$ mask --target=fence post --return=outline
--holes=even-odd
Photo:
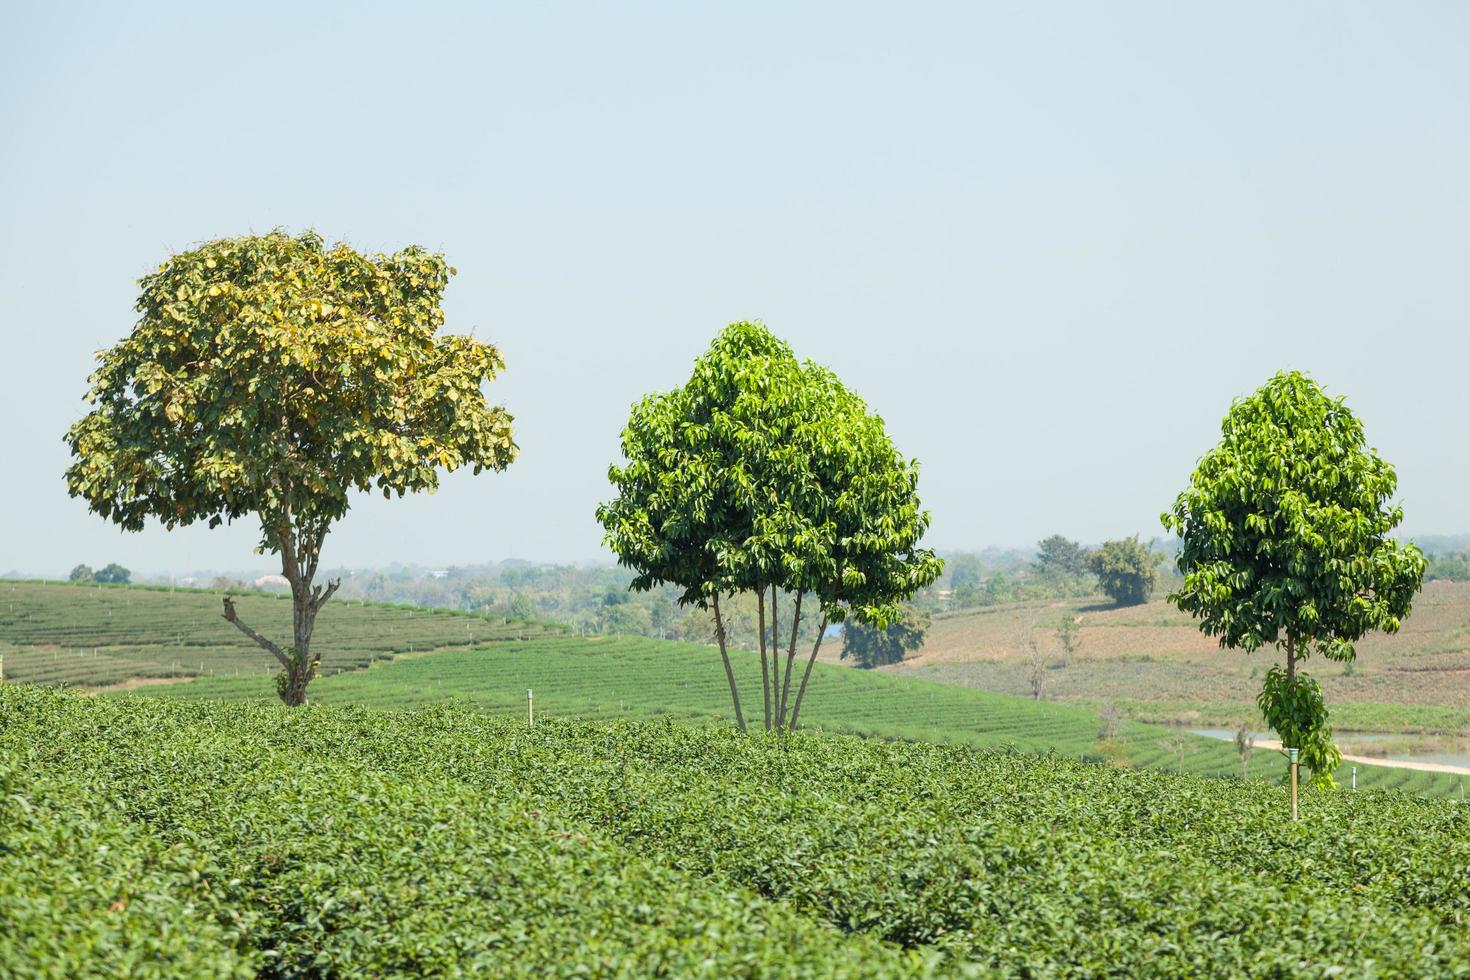
[[[532,689],[527,689],[528,709],[528,725],[534,725],[534,710],[533,693]]]
[[[1355,765],[1351,767],[1351,787],[1354,792],[1356,790],[1357,776],[1357,766]]]

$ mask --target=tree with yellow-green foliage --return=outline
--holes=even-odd
[[[309,650],[316,617],[339,583],[314,584],[325,536],[349,508],[352,491],[380,491],[387,497],[437,488],[440,469],[503,470],[517,455],[508,412],[487,402],[481,388],[504,367],[497,348],[465,336],[443,335],[442,294],[453,271],[442,255],[411,246],[391,255],[365,255],[342,243],[328,247],[315,231],[293,236],[277,233],[213,241],[173,257],[140,281],[139,319],[128,337],[100,355],[88,397],[94,408],[66,434],[74,459],[65,476],[71,493],[126,530],[139,531],[151,516],[166,528],[250,518],[260,521],[260,550],[278,555],[293,595],[293,637],[279,645],[240,620],[229,597],[224,599],[224,617],[274,656],[283,669],[277,688],[285,704],[300,705],[317,666]]]

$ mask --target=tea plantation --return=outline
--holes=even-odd
[[[354,975],[861,976],[952,975],[1470,975],[1470,813],[1462,804],[1387,793],[1310,795],[1300,824],[1282,821],[1283,789],[953,746],[802,732],[782,742],[716,727],[628,721],[527,723],[445,705],[401,711],[140,698],[94,699],[23,685],[0,689],[0,976]]]
[[[5,678],[17,682],[105,686],[138,677],[171,678],[265,674],[275,668],[273,659],[221,617],[221,593],[202,590],[5,581],[0,584],[0,655],[5,657]],[[321,658],[323,674],[360,668],[396,656],[497,641],[563,633],[562,627],[425,608],[337,601],[328,604],[320,614],[313,650]],[[291,608],[288,596],[248,593],[235,597],[241,618],[271,636],[290,635]]]
[[[638,638],[556,636],[526,641],[508,640],[468,650],[447,651],[326,677],[311,686],[313,700],[392,709],[451,699],[496,714],[526,717],[526,689],[533,690],[538,715],[593,720],[666,716],[693,723],[733,724],[728,689],[716,650],[706,646]],[[802,725],[855,734],[1065,755],[1099,761],[1111,750],[1113,762],[1178,771],[1183,747],[1182,771],[1234,779],[1243,772],[1233,744],[1185,735],[1179,741],[1162,725],[1124,723],[1110,747],[1099,746],[1100,718],[1093,709],[1072,703],[1042,702],[929,681],[821,664],[816,666],[801,717]],[[1359,766],[1359,787],[1400,789],[1430,795],[1461,797],[1464,776],[1375,766]],[[263,677],[210,679],[134,692],[155,697],[271,700],[275,694]],[[732,654],[740,686],[759,711],[759,665],[754,653]],[[1279,780],[1284,767],[1281,753],[1257,750],[1249,772],[1253,779]]]

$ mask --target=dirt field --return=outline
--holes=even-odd
[[[887,670],[1015,694],[1030,694],[1024,642],[1032,635],[1047,658],[1044,693],[1045,698],[1179,703],[1185,706],[1216,703],[1249,705],[1260,689],[1262,675],[1279,656],[1273,647],[1251,653],[1220,649],[1215,641],[1201,635],[1190,618],[1157,599],[1147,605],[1118,609],[1096,599],[1041,602],[974,610],[936,617],[924,646],[903,663]],[[1373,635],[1358,645],[1358,659],[1351,667],[1317,658],[1309,659],[1304,668],[1318,679],[1330,704],[1425,705],[1461,710],[1470,706],[1470,583],[1427,583],[1401,631],[1393,636]],[[1068,614],[1080,618],[1080,650],[1066,663],[1055,635],[1055,624]]]

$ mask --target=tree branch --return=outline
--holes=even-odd
[[[319,585],[313,587],[312,605],[314,610],[320,610],[338,589],[341,583],[341,578],[328,580],[325,590]]]
[[[222,616],[260,646],[274,655],[283,667],[289,669],[291,661],[278,645],[263,636],[239,619],[232,598],[226,595],[223,599],[224,612]]]

